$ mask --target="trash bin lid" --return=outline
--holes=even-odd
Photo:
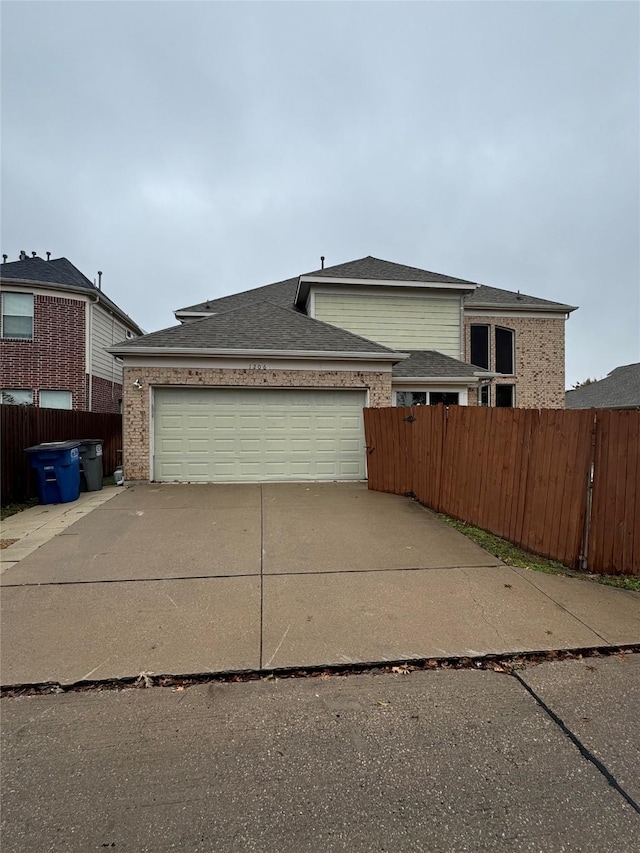
[[[83,439],[79,439],[79,443],[83,445],[93,445],[102,444],[104,443],[103,439],[89,439],[81,438]]]
[[[44,442],[34,446],[25,449],[26,453],[37,452],[56,450],[65,450],[78,447],[80,444],[80,440],[68,440],[64,441]]]

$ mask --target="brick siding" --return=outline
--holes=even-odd
[[[92,376],[91,411],[102,413],[118,413],[121,411],[122,387],[121,383],[113,383],[109,380],[96,376]]]
[[[34,404],[39,405],[38,391],[43,390],[66,390],[72,392],[72,405],[74,409],[87,409],[85,350],[85,303],[74,299],[39,295],[34,295],[34,337],[32,341],[5,339],[0,339],[0,384],[3,389],[28,389],[34,391]]]
[[[369,390],[369,405],[374,406],[391,406],[391,374],[379,372],[324,371],[302,370],[278,370],[254,371],[247,369],[192,368],[125,367],[123,382],[123,413],[124,472],[127,480],[147,481],[151,478],[150,463],[150,389],[154,386],[181,385],[208,387],[346,388],[363,388]],[[133,384],[136,379],[140,381],[142,387],[138,390]]]
[[[492,384],[515,384],[515,405],[520,408],[565,408],[565,320],[541,317],[537,318],[473,316],[466,316],[465,321],[465,360],[470,362],[470,325],[475,324],[490,325],[490,368],[495,369],[495,326],[511,329],[515,332],[515,375],[494,380]],[[469,405],[477,405],[477,389],[469,389]],[[491,404],[495,406],[495,388],[491,388],[492,397]]]

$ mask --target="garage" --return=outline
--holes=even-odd
[[[153,480],[169,482],[227,482],[349,480],[366,480],[366,467],[362,409],[367,403],[367,392],[363,390],[163,387],[153,389]]]

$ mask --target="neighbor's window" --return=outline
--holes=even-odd
[[[430,392],[430,405],[444,404],[446,406],[459,404],[459,396],[458,392]]]
[[[488,325],[473,324],[470,329],[471,351],[471,356],[470,360],[473,365],[487,369],[490,367],[489,361],[490,357],[489,334],[490,329]]]
[[[32,294],[10,293],[4,292],[2,296],[2,337],[7,338],[33,340],[34,299]]]
[[[0,392],[1,396],[0,399],[2,404],[9,405],[31,405],[33,402],[33,391],[26,389],[5,389]]]
[[[68,409],[72,409],[72,392],[63,390],[40,390],[39,395],[39,404],[40,408]]]
[[[496,407],[514,407],[515,403],[515,386],[508,384],[496,384],[495,389],[495,403]]]
[[[401,407],[407,407],[419,405],[427,405],[427,392],[423,391],[396,391],[396,406]]]
[[[514,374],[514,341],[515,335],[513,330],[496,326],[495,331],[495,368],[497,372],[505,374]]]
[[[483,407],[490,407],[490,384],[485,384],[480,386],[479,399],[478,404]]]

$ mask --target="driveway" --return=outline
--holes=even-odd
[[[2,574],[2,684],[76,681],[136,676],[140,673],[185,674],[372,662],[640,643],[640,595],[565,578],[509,568],[410,499],[369,491],[365,484],[201,485],[143,485],[130,487],[89,512]]]

